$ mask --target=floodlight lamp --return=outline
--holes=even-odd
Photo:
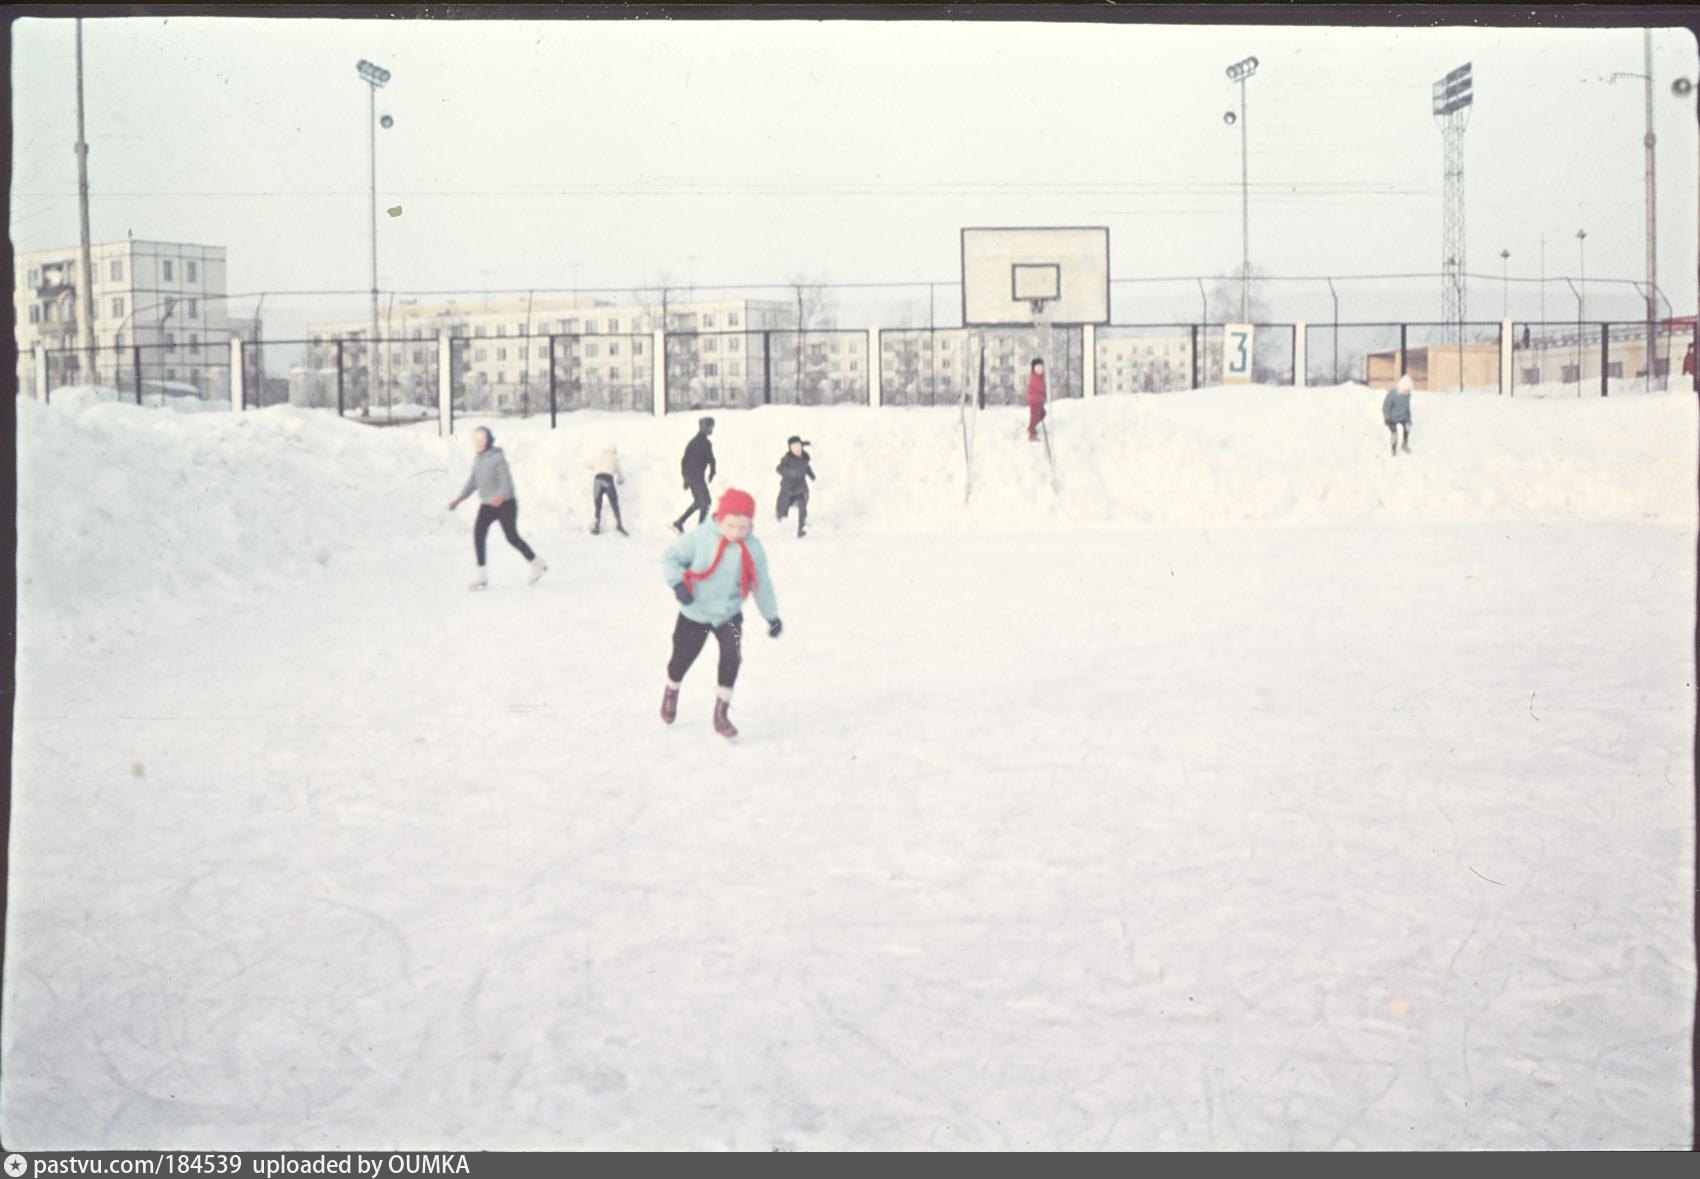
[[[1223,120],[1226,125],[1233,126],[1237,121],[1237,115],[1231,110],[1224,112]]]
[[[1671,92],[1678,97],[1684,97],[1692,91],[1694,86],[1693,81],[1686,77],[1678,77],[1671,83]]]
[[[393,128],[394,122],[393,117],[387,114],[380,117],[380,126],[385,129]]]

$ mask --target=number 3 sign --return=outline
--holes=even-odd
[[[1225,324],[1224,333],[1223,383],[1248,383],[1252,380],[1253,326],[1249,324]]]

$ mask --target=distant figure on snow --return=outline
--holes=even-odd
[[[620,470],[617,448],[610,444],[598,456],[594,465],[594,481],[593,490],[595,517],[591,532],[594,536],[600,533],[604,498],[608,500],[612,509],[617,531],[623,536],[629,536],[623,525],[615,483],[623,483],[623,475]]]
[[[1046,416],[1045,402],[1046,398],[1045,366],[1042,358],[1034,358],[1031,363],[1026,397],[1030,412],[1028,435],[1030,441],[1038,441],[1037,428]]]
[[[504,453],[494,446],[493,434],[487,427],[479,426],[473,434],[474,460],[472,470],[464,487],[447,507],[452,511],[476,490],[481,502],[474,526],[474,545],[478,569],[469,589],[484,589],[488,583],[485,566],[487,534],[492,523],[499,521],[506,539],[529,562],[531,570],[528,582],[535,583],[547,570],[547,566],[517,533],[517,501],[510,471]]]
[[[1403,430],[1403,449],[1409,454],[1409,435],[1411,423],[1410,401],[1414,385],[1407,373],[1400,376],[1395,386],[1389,389],[1382,404],[1383,419],[1390,433],[1391,453],[1396,457],[1400,448],[1399,429]]]
[[[781,459],[776,469],[781,478],[781,483],[777,507],[777,519],[785,521],[791,506],[795,504],[798,510],[798,537],[806,536],[806,518],[809,495],[808,481],[817,478],[812,470],[810,457],[805,449],[810,443],[793,434],[788,440],[788,451]]]
[[[666,724],[674,723],[682,681],[712,632],[717,640],[719,655],[713,724],[716,732],[729,740],[738,734],[728,715],[741,660],[742,600],[753,592],[759,613],[768,623],[769,637],[778,638],[783,630],[763,547],[751,533],[756,502],[749,493],[730,487],[723,493],[712,523],[703,523],[676,541],[667,549],[663,562],[665,579],[680,604],[660,714]]]
[[[686,446],[681,463],[684,487],[692,493],[692,503],[672,525],[675,532],[683,533],[685,521],[692,512],[697,512],[699,525],[706,521],[711,500],[707,484],[716,475],[716,464],[710,437],[714,427],[714,418],[704,417],[699,420],[699,431]]]

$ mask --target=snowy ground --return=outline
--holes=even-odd
[[[660,486],[682,423],[623,423],[637,538],[591,537],[539,457],[597,440],[509,431],[527,533],[555,568],[537,587],[496,540],[491,592],[466,594],[468,514],[447,515],[466,440],[266,415],[176,417],[108,405],[65,416],[20,405],[20,627],[0,1132],[11,1147],[1266,1147],[1682,1147],[1691,1137],[1694,526],[1692,401],[1585,410],[1532,404],[1544,450],[1502,426],[1498,402],[1448,402],[1455,443],[1372,467],[1387,499],[1347,512],[1360,447],[1318,467],[1326,443],[1271,433],[1256,404],[1199,402],[1140,411],[1134,434],[1105,406],[1093,437],[1058,432],[1065,475],[1130,504],[1149,470],[1114,477],[1114,445],[1169,464],[1172,494],[1196,514],[1245,502],[1257,518],[1123,526],[1052,503],[1013,524],[879,500],[881,471],[842,472],[807,541],[764,524],[787,632],[751,638],[730,748],[708,728],[710,666],[694,671],[673,730],[655,717],[671,611],[658,577],[659,530],[678,493]],[[1039,496],[1030,451],[982,433],[981,468]],[[954,415],[907,415],[912,451],[960,429]],[[839,411],[813,411],[812,433],[887,430]],[[1222,439],[1210,473],[1182,461]],[[728,414],[722,468],[742,461]]]

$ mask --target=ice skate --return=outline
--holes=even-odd
[[[713,715],[713,724],[716,732],[724,738],[731,739],[738,735],[738,730],[734,727],[729,718],[730,701],[723,698],[717,698]]]
[[[593,535],[599,535],[601,530],[600,523],[599,521],[592,525],[589,531]]]
[[[668,685],[664,690],[660,713],[661,717],[665,723],[670,724],[675,722],[679,695],[679,687]]]
[[[623,525],[616,523],[616,530],[620,535],[629,537],[629,532],[624,529]]]
[[[1402,450],[1409,455],[1410,449],[1408,438],[1402,442]]]
[[[488,584],[487,572],[484,568],[480,567],[477,571],[475,576],[468,586],[469,590],[477,591],[487,588]]]
[[[541,557],[536,557],[530,562],[531,570],[528,580],[528,584],[535,584],[547,571],[548,567]]]

